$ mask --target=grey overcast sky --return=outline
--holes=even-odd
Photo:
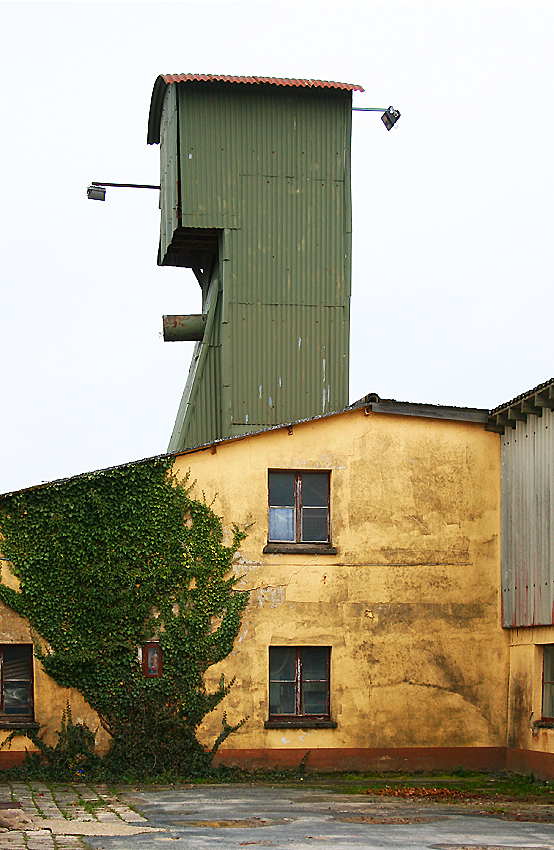
[[[106,204],[86,200],[89,181],[158,183],[158,149],[145,144],[151,90],[158,74],[187,72],[315,78],[362,84],[366,93],[354,95],[354,106],[398,107],[403,118],[389,134],[375,114],[353,113],[353,275],[350,400],[368,393],[419,402],[492,408],[552,376],[554,137],[554,5],[550,2],[391,2],[38,2],[0,2],[2,131],[0,135],[0,343],[1,347],[0,492],[160,453],[166,449],[188,369],[192,343],[162,343],[161,314],[200,311],[199,288],[189,271],[156,266],[159,217],[157,192],[109,189]]]

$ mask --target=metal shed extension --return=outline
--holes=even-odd
[[[554,526],[554,504],[551,498],[554,476],[554,378],[491,411],[491,416],[504,431],[501,441],[502,478],[501,483],[502,515],[502,588],[503,622],[504,628],[554,624],[554,575],[552,530]]]

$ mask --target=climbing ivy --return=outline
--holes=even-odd
[[[231,544],[224,546],[221,520],[206,502],[191,497],[187,482],[178,482],[171,473],[171,458],[158,458],[78,477],[3,497],[0,501],[1,548],[20,584],[19,591],[0,584],[0,599],[22,616],[28,618],[35,637],[35,652],[48,674],[61,686],[78,688],[112,738],[106,762],[123,771],[144,774],[173,772],[191,776],[207,769],[218,746],[245,721],[230,726],[224,718],[223,730],[209,751],[196,738],[197,726],[226,696],[232,683],[221,680],[215,691],[209,693],[203,680],[206,669],[231,653],[248,595],[235,589],[237,579],[230,575],[233,559],[244,534],[235,525]],[[151,640],[159,640],[164,668],[159,678],[144,677],[138,649]]]

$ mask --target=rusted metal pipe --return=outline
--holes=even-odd
[[[163,329],[164,341],[202,341],[206,325],[206,315],[202,314],[195,314],[191,315],[163,315]]]

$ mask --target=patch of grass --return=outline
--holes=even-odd
[[[104,801],[100,799],[94,800],[88,800],[82,801],[83,807],[86,812],[94,816],[97,810],[104,807],[105,805]]]
[[[450,773],[380,774],[359,774],[353,778],[352,774],[319,777],[328,789],[340,793],[370,793],[374,791],[381,796],[411,796],[400,792],[404,789],[413,789],[412,796],[432,797],[431,790],[438,796],[444,790],[443,798],[458,797],[464,793],[485,797],[500,797],[553,802],[554,784],[537,780],[532,776],[523,776],[506,773],[473,772],[463,769],[459,769]],[[312,781],[319,783],[316,777],[312,775]]]

